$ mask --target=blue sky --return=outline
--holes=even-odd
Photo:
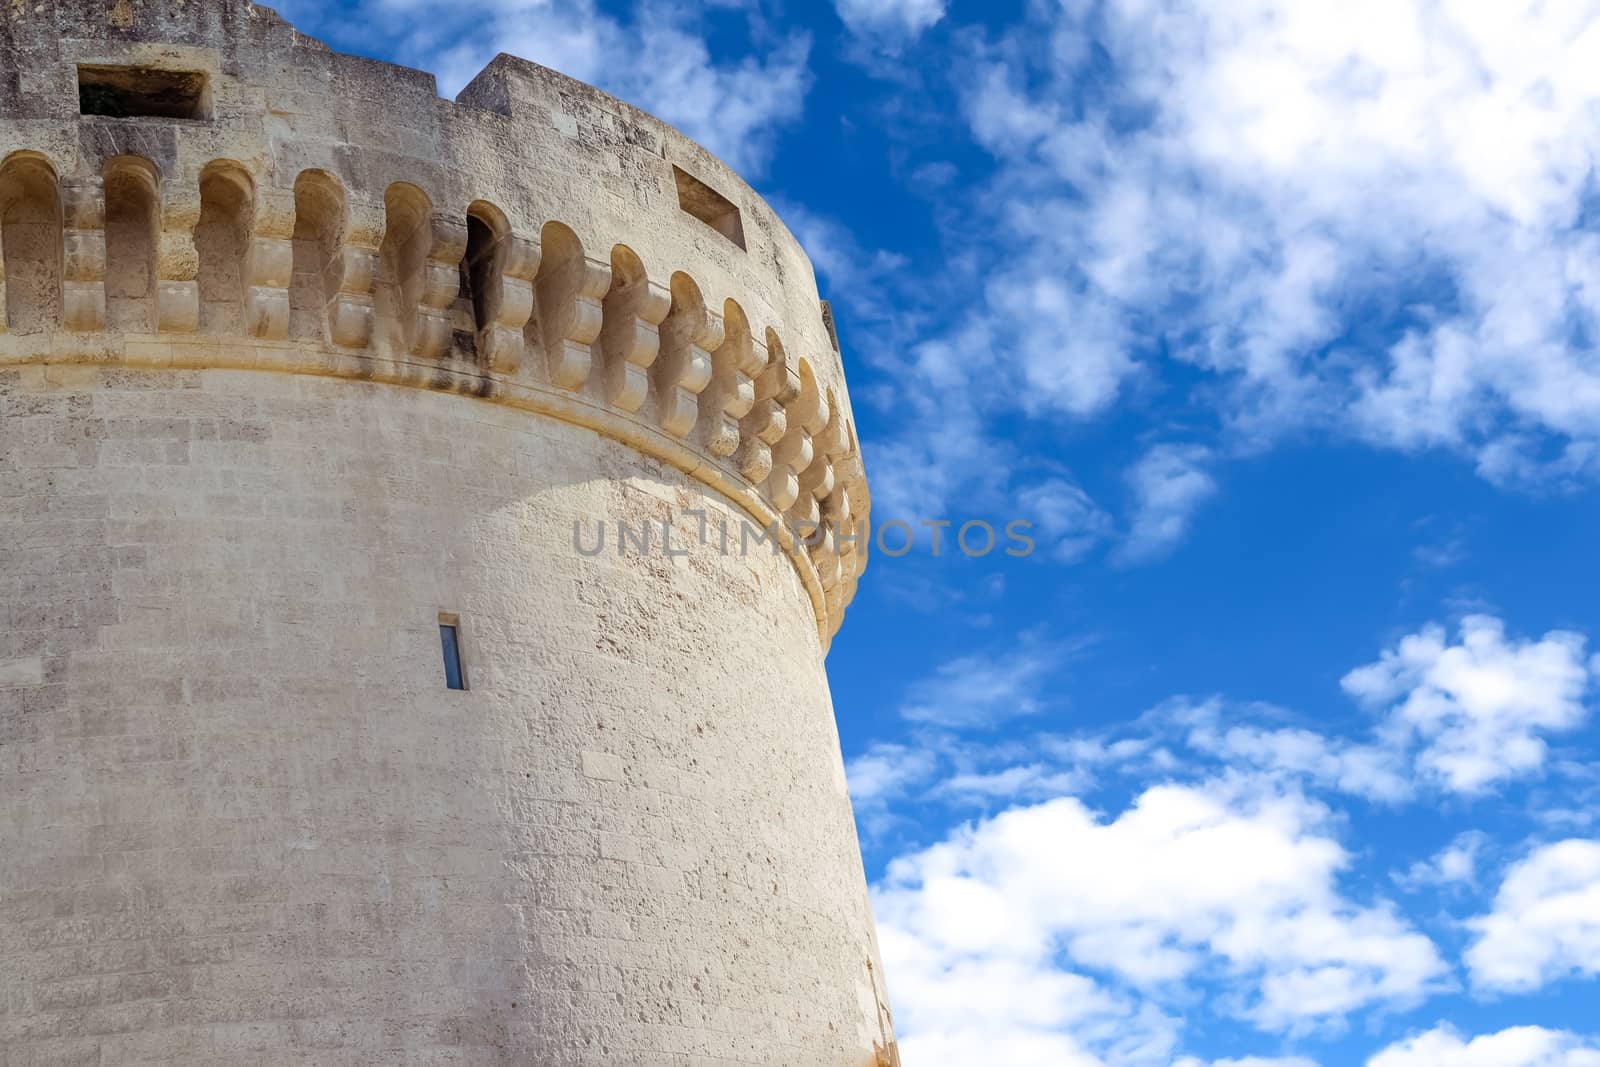
[[[344,7],[292,0],[283,13],[337,47],[432,69],[451,94],[497,51],[513,51],[597,84],[674,122],[727,159],[782,211],[810,250],[838,316],[878,520],[1034,521],[1039,550],[1026,559],[930,554],[928,530],[905,558],[875,557],[828,661],[902,1042],[909,1067],[1004,1063],[1014,1067],[1594,1067],[1600,1063],[1600,764],[1595,721],[1600,448],[1600,4],[1567,0],[1106,0],[658,0],[638,7],[587,0],[369,0]]]

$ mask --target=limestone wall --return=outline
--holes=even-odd
[[[754,1064],[877,1067],[895,1053],[822,659],[866,561],[845,532],[869,507],[839,358],[804,253],[739,179],[672,129],[582,84],[502,56],[452,103],[421,73],[336,54],[244,0],[47,0],[0,7],[0,1064]],[[746,554],[700,541],[698,510],[716,525],[819,529]],[[617,549],[616,525],[673,525],[680,555]],[[446,688],[438,625],[459,618],[469,689]]]
[[[0,825],[0,1064],[708,1064],[869,1065],[884,1038],[869,963],[876,956],[815,624],[788,559],[763,552],[742,559],[702,547],[685,558],[583,557],[572,549],[572,523],[603,511],[639,525],[701,506],[717,517],[736,511],[696,481],[589,431],[431,391],[247,372],[111,370],[79,367],[0,371]],[[437,627],[440,612],[461,616],[469,692],[444,689]]]

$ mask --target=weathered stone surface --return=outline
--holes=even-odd
[[[502,56],[454,102],[437,99],[430,75],[333,53],[245,0],[51,0],[0,7],[0,1064],[735,1064],[866,1067],[893,1062],[893,1039],[822,659],[865,562],[865,544],[832,536],[868,508],[843,376],[804,253],[748,186],[671,128],[566,77]],[[739,527],[821,518],[828,537],[739,553]],[[437,624],[459,618],[468,690],[445,689]],[[679,205],[679,171],[738,209],[706,223]],[[617,524],[654,531],[652,552],[618,552]],[[79,115],[78,65],[93,69],[89,116]],[[659,551],[665,522],[679,555]]]

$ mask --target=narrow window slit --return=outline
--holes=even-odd
[[[466,691],[468,687],[462,662],[459,617],[452,615],[440,615],[439,626],[447,689],[458,691]]]

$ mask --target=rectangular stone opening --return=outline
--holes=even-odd
[[[456,691],[466,691],[468,687],[461,654],[460,616],[441,613],[439,617],[439,628],[447,688]]]
[[[742,249],[746,247],[741,214],[737,206],[721,194],[674,164],[673,170],[681,209],[705,223]]]
[[[141,117],[190,120],[208,120],[211,116],[207,77],[204,72],[166,70],[146,67],[99,65],[79,65],[77,69],[80,100],[80,115],[115,118],[132,118]]]

